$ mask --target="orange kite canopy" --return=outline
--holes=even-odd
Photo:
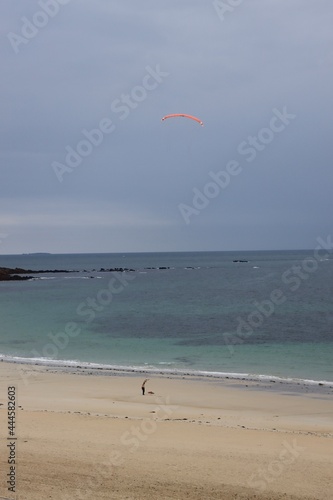
[[[197,122],[202,126],[203,126],[203,122],[198,118],[188,114],[170,114],[165,116],[160,120],[163,121],[169,118],[179,117],[183,117],[191,119]]]

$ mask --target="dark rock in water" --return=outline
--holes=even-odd
[[[162,266],[157,268],[155,267],[146,267],[143,269],[148,270],[163,270],[170,269],[170,267],[169,267]]]
[[[108,268],[110,269],[101,268],[99,272],[134,272],[135,270],[133,269],[118,267],[114,268]]]
[[[4,268],[0,267],[0,281],[19,281],[32,279],[34,277],[30,274],[38,274],[47,273],[51,274],[56,273],[69,273],[77,271],[61,270],[56,269],[54,270],[35,270],[19,268]]]
[[[246,263],[249,261],[245,260],[233,260],[234,263]]]
[[[44,273],[51,273],[49,274],[58,273],[72,273],[77,272],[79,271],[71,270],[61,270],[56,269],[52,270],[30,270],[25,272],[31,272],[35,274]]]
[[[69,273],[77,273],[81,271],[76,270],[53,269],[41,270],[37,270],[18,268],[8,268],[0,267],[0,281],[17,281],[33,279],[35,277],[30,275],[42,274]],[[101,268],[99,272],[135,272],[135,269],[127,268],[118,267],[107,269]],[[90,272],[86,270],[83,272],[87,273]],[[94,276],[89,276],[92,278]]]
[[[22,274],[26,274],[31,271],[27,271],[17,268],[13,269],[7,268],[0,268],[0,281],[17,281],[28,280],[34,278],[31,276],[19,276]],[[25,271],[23,272],[20,271]]]
[[[0,279],[7,279],[2,276],[15,275],[38,274],[47,273],[51,274],[56,273],[67,273],[76,272],[78,271],[66,270],[60,270],[56,269],[52,270],[37,270],[18,268],[2,268],[1,266],[0,271]],[[29,280],[31,277],[30,275]]]
[[[33,276],[25,275],[26,276],[14,275],[10,275],[7,280],[12,281],[17,281],[28,280],[33,279]]]

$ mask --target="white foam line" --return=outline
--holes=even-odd
[[[247,380],[269,382],[274,381],[289,384],[316,385],[333,386],[333,381],[305,379],[288,377],[285,378],[271,375],[243,373],[225,372],[217,372],[201,370],[191,370],[177,369],[159,368],[149,365],[140,366],[118,365],[112,365],[88,362],[82,362],[78,360],[54,360],[42,357],[38,358],[30,358],[2,355],[0,353],[0,360],[8,362],[16,363],[64,368],[68,367],[92,369],[129,373],[140,373],[163,374],[167,375],[201,377],[205,378]]]

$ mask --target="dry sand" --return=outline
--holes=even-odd
[[[0,497],[20,500],[145,499],[153,500],[266,499],[303,499],[333,500],[333,407],[332,394],[283,394],[277,391],[258,390],[249,383],[211,382],[163,377],[151,377],[145,389],[155,394],[141,395],[141,383],[146,376],[102,376],[61,372],[43,367],[0,362],[1,470]],[[7,490],[6,481],[10,466],[7,462],[10,451],[7,424],[7,390],[9,386],[16,386],[16,403],[15,478],[16,494]]]

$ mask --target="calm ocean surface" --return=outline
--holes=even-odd
[[[142,368],[158,372],[205,374],[213,373],[217,376],[241,374],[252,378],[273,377],[333,382],[333,255],[323,250],[318,253],[307,251],[252,252],[214,252],[115,254],[28,255],[0,256],[0,267],[21,267],[30,269],[71,270],[78,272],[35,275],[37,279],[19,282],[0,282],[0,354],[5,357],[32,358],[80,363],[90,363],[112,367],[124,367],[129,370]],[[129,272],[100,272],[101,268],[108,269],[116,267],[135,269]]]

